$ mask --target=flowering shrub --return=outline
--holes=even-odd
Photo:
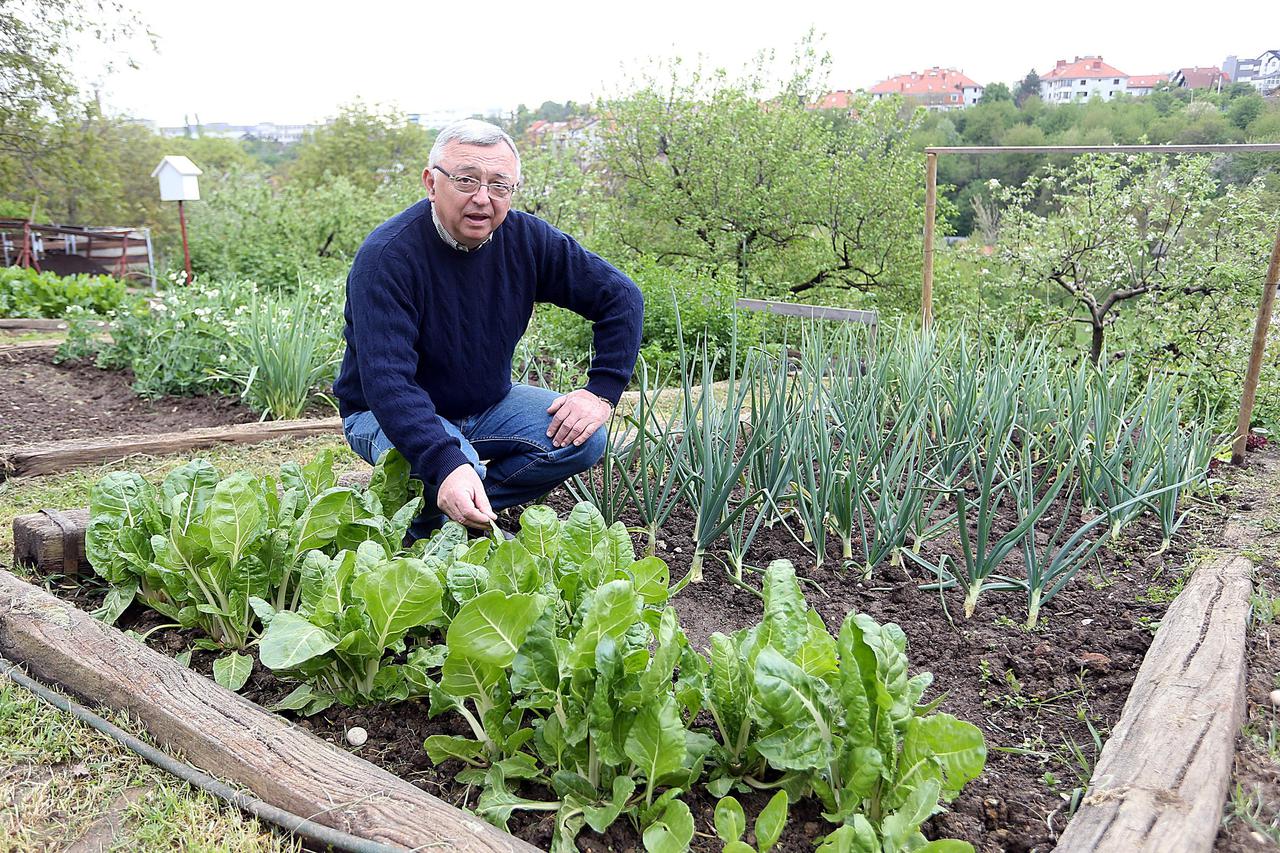
[[[341,344],[341,298],[334,283],[318,282],[300,286],[294,295],[262,291],[255,282],[232,281],[213,285],[175,286],[144,302],[109,313],[111,343],[93,345],[88,339],[85,324],[74,318],[68,342],[59,352],[60,359],[96,353],[99,368],[133,370],[135,391],[146,398],[167,395],[190,396],[213,393],[239,394],[252,409],[274,418],[298,416],[315,391],[328,387],[336,373]]]

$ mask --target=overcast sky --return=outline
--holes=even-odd
[[[201,121],[302,123],[320,121],[354,98],[423,113],[508,111],[521,102],[533,107],[545,101],[585,101],[614,90],[656,58],[682,57],[737,71],[763,48],[788,56],[805,31],[814,27],[832,58],[830,88],[866,88],[889,76],[935,65],[958,68],[981,83],[1017,81],[1032,67],[1043,73],[1058,59],[1093,53],[1130,75],[1166,72],[1188,65],[1219,66],[1227,55],[1252,56],[1280,46],[1280,17],[1266,2],[1247,14],[1216,7],[1086,0],[1063,4],[1020,2],[819,2],[800,0],[767,3],[673,0],[621,3],[604,0],[480,0],[471,3],[386,0],[335,3],[232,0],[200,4],[167,0],[127,0],[158,39],[157,51],[136,44],[129,52],[141,68],[117,72],[102,82],[105,103],[114,110],[169,126],[198,115]],[[96,60],[96,50],[85,50],[84,60]]]

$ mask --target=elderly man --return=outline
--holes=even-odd
[[[347,348],[335,388],[348,444],[372,464],[388,449],[397,447],[426,486],[426,508],[413,526],[413,536],[424,536],[448,518],[476,529],[487,527],[498,510],[538,498],[573,475],[597,463],[603,452],[608,419],[633,371],[640,343],[643,302],[638,288],[624,274],[547,223],[510,207],[520,180],[520,160],[512,139],[495,125],[467,119],[446,127],[437,137],[422,178],[428,196],[372,231],[356,256],[347,282],[344,332]],[[511,382],[512,356],[538,302],[549,302],[577,312],[593,323],[594,354],[586,387],[564,394]]]

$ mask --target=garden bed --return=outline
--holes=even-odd
[[[163,432],[256,421],[258,416],[237,401],[220,395],[206,397],[142,399],[132,389],[133,377],[130,372],[101,370],[86,360],[52,364],[47,351],[15,352],[0,357],[0,386],[6,389],[5,399],[0,402],[0,444],[17,445],[54,440]]]
[[[867,613],[880,622],[897,622],[907,634],[912,671],[930,670],[936,678],[924,701],[946,694],[942,709],[980,726],[990,749],[985,772],[925,828],[930,836],[969,839],[978,850],[1048,850],[1067,821],[1069,799],[1088,780],[1098,747],[1115,724],[1161,615],[1180,587],[1194,538],[1213,546],[1221,530],[1216,520],[1179,539],[1160,557],[1148,556],[1160,546],[1159,528],[1149,519],[1133,524],[1119,544],[1102,550],[1096,563],[1046,607],[1036,631],[1022,630],[1023,601],[1010,595],[984,597],[971,621],[961,618],[961,592],[924,593],[899,569],[883,568],[867,583],[841,565],[836,544],[820,571],[782,527],[761,534],[749,555],[749,564],[762,566],[779,557],[793,560],[800,576],[813,582],[806,593],[829,627],[836,628],[849,610]],[[429,720],[424,702],[351,709],[332,707],[311,718],[296,718],[301,726],[340,746],[350,726],[367,728],[370,740],[356,753],[445,800],[461,806],[475,806],[478,789],[454,783],[452,762],[433,768],[421,746],[427,734],[465,734],[461,720],[451,713]],[[757,622],[761,612],[759,599],[734,585],[709,560],[704,583],[687,587],[673,599],[681,624],[696,648],[705,648],[712,631],[728,632]],[[779,850],[811,850],[815,839],[830,831],[813,802],[795,804]],[[691,518],[676,514],[660,532],[658,553],[670,564],[673,578],[680,578],[689,566]],[[719,849],[710,822],[716,800],[699,787],[689,800],[696,824],[695,849]],[[265,706],[278,702],[291,688],[258,663],[242,694]],[[516,835],[544,848],[551,842],[552,816],[517,812],[510,823]],[[633,849],[640,839],[621,821],[604,838],[585,831],[578,839],[584,849]],[[163,628],[149,636],[149,644],[174,656],[191,647],[194,633]],[[87,609],[99,605],[104,590],[69,585],[58,592]],[[121,626],[143,631],[161,624],[162,616],[135,608],[126,613]],[[190,663],[209,675],[215,653],[195,651]],[[563,513],[574,500],[560,490],[548,502]],[[743,798],[749,815],[765,805],[765,796]]]

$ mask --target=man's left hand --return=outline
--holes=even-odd
[[[566,446],[571,443],[579,447],[592,436],[603,424],[607,423],[612,413],[612,408],[609,403],[585,389],[578,389],[555,399],[546,412],[553,417],[546,434],[557,448]]]

